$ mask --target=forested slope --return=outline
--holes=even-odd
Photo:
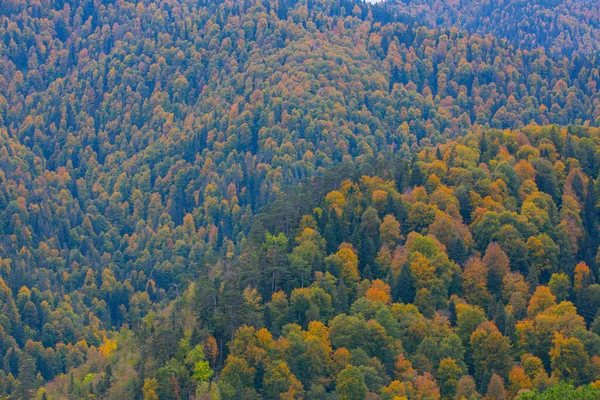
[[[596,2],[587,0],[521,0],[477,1],[461,0],[457,1],[437,0],[388,0],[377,7],[383,10],[382,15],[391,15],[398,19],[428,26],[464,29],[471,33],[492,34],[497,37],[506,39],[519,48],[526,50],[544,48],[553,58],[575,57],[597,54],[600,50],[600,9]]]
[[[159,312],[173,299],[185,293],[191,281],[200,284],[226,278],[213,296],[214,313],[197,315],[190,323],[199,331],[189,345],[213,336],[218,350],[212,365],[215,383],[230,351],[227,343],[244,322],[261,328],[261,311],[250,321],[247,304],[269,303],[274,292],[312,285],[319,264],[350,238],[327,240],[325,255],[304,266],[276,265],[269,282],[255,270],[265,262],[249,246],[266,240],[261,221],[270,215],[274,242],[289,251],[295,246],[293,228],[309,204],[315,204],[348,177],[357,185],[363,175],[397,180],[397,195],[429,182],[431,171],[419,172],[423,149],[447,146],[458,138],[498,129],[512,129],[515,135],[528,124],[570,126],[556,129],[553,145],[564,166],[564,171],[543,145],[532,155],[534,168],[533,176],[547,176],[553,168],[566,176],[580,165],[586,194],[598,171],[595,126],[600,125],[599,58],[593,54],[558,59],[543,49],[523,50],[508,41],[454,29],[421,27],[361,3],[329,1],[290,2],[264,1],[217,2],[167,1],[87,1],[2,2],[0,6],[0,234],[0,352],[3,356],[0,395],[28,399],[42,385],[90,360],[109,356],[114,350],[113,333],[127,327],[138,335],[154,326],[148,312]],[[578,208],[573,211],[587,224],[575,243],[563,241],[576,227],[568,220],[557,234],[523,231],[523,243],[544,233],[561,249],[553,265],[572,279],[576,262],[585,261],[594,277],[597,240],[594,217]],[[67,382],[72,397],[109,395],[115,374],[102,372],[86,380]],[[360,279],[386,278],[375,261],[381,245],[374,237],[373,242],[354,246],[359,255]],[[173,355],[167,352],[142,374],[134,361],[120,377],[139,398],[145,377],[154,377]],[[525,278],[531,295],[538,284],[546,284],[553,269],[530,272],[527,258],[510,262]],[[428,318],[447,309],[449,295],[461,296],[461,274],[456,271],[452,291],[439,292],[433,309],[419,311]],[[181,373],[158,379],[165,397],[175,389],[165,389],[164,378],[181,390],[194,391],[195,385]],[[463,239],[465,256],[483,252],[494,231],[484,231],[476,246]],[[542,177],[538,189],[548,192],[558,211],[563,206],[564,182],[559,181],[549,193]],[[332,393],[334,370],[328,368],[322,389]],[[323,324],[361,296],[349,293],[346,307],[322,318]],[[475,208],[460,213],[469,230]],[[259,374],[252,390],[267,397]],[[308,198],[291,195],[308,186],[315,192]],[[227,268],[245,263],[243,279]],[[480,161],[492,172],[495,153]],[[521,201],[514,191],[510,211],[517,211]],[[256,220],[257,211],[279,199],[270,210]],[[592,381],[589,367],[576,383]],[[475,379],[480,392],[488,376]],[[549,374],[548,354],[539,353]],[[590,324],[594,313],[580,311]],[[177,355],[184,366],[187,349]],[[143,353],[131,347],[133,359]],[[516,157],[516,144],[506,150]],[[408,240],[409,224],[401,233]],[[114,365],[124,366],[119,355]]]
[[[191,393],[226,399],[253,398],[361,399],[366,397],[388,399],[449,399],[504,398],[593,399],[600,397],[600,301],[598,235],[600,181],[593,178],[600,160],[600,129],[563,129],[533,126],[514,131],[484,130],[438,146],[421,146],[410,161],[398,158],[365,164],[336,186],[331,176],[305,184],[269,205],[257,218],[237,254],[206,267],[184,296],[161,312],[148,315],[134,332],[124,332],[115,342],[116,351],[107,357],[102,351],[91,351],[87,363],[48,387],[50,396],[105,396],[109,398],[187,398]],[[291,221],[282,219],[282,210],[298,209]]]

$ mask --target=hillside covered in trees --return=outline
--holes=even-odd
[[[223,398],[455,398],[523,396],[597,396],[600,374],[599,268],[600,133],[599,57],[592,45],[596,33],[572,31],[576,44],[520,44],[497,31],[473,30],[456,22],[430,24],[397,12],[392,4],[372,5],[351,1],[189,1],[9,1],[0,5],[0,396],[10,398],[107,398],[180,399],[206,395]],[[587,25],[597,28],[597,9],[576,1],[571,15],[589,15]],[[500,20],[510,25],[512,16],[501,14]]]
[[[388,13],[399,19],[432,27],[438,26],[448,28],[455,27],[483,35],[489,34],[506,39],[519,48],[527,50],[543,48],[553,57],[559,59],[597,54],[600,49],[600,8],[591,0],[532,0],[528,1],[518,0],[479,1],[461,0],[456,1],[438,0],[387,0],[378,6],[384,10],[383,14]]]
[[[193,393],[226,399],[253,398],[361,399],[365,398],[408,399],[504,399],[508,398],[593,399],[600,397],[600,286],[597,279],[600,254],[589,250],[598,248],[600,181],[591,177],[599,162],[600,130],[595,128],[565,129],[531,126],[514,131],[482,130],[437,146],[419,146],[410,161],[400,157],[364,163],[338,185],[329,176],[305,183],[258,214],[246,239],[239,245],[237,253],[205,267],[183,296],[161,312],[148,314],[134,332],[124,332],[111,343],[116,352],[107,355],[104,348],[90,351],[86,363],[47,387],[50,396],[105,396],[109,398],[186,398]],[[298,211],[291,221],[281,218],[294,206]],[[592,157],[583,156],[588,148],[596,151]]]

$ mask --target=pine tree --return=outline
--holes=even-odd
[[[18,384],[16,388],[16,398],[33,398],[34,390],[36,386],[36,368],[35,361],[29,355],[25,355],[22,359],[19,368],[18,380]]]
[[[467,258],[467,251],[462,240],[458,237],[454,237],[449,247],[448,252],[448,256],[457,264],[462,266],[465,262]]]
[[[495,400],[507,400],[507,394],[505,389],[504,382],[502,378],[496,374],[493,374],[489,382],[487,389],[486,395],[486,399]]]
[[[395,287],[396,289],[394,295],[394,301],[399,301],[405,303],[413,303],[416,293],[414,282],[412,275],[408,266],[404,266],[399,276],[398,281]]]
[[[412,167],[411,174],[410,185],[411,187],[422,186],[425,184],[426,179],[423,173],[422,172],[418,162],[414,162]]]
[[[343,279],[341,279],[338,284],[336,292],[336,314],[344,313],[348,313],[349,309],[350,296],[349,291]]]
[[[454,299],[451,299],[449,303],[449,318],[450,326],[452,327],[456,327],[457,319],[457,314],[456,305]]]

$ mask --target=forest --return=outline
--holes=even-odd
[[[431,27],[439,26],[447,28],[456,27],[472,33],[489,34],[506,39],[513,43],[516,47],[529,50],[544,48],[550,56],[557,59],[597,54],[600,49],[600,8],[594,7],[590,1],[584,0],[531,0],[526,2],[519,0],[478,1],[460,0],[456,1],[438,0],[394,0],[378,5],[382,10],[382,15],[391,14],[394,18]]]
[[[388,1],[374,5],[352,0],[174,0],[129,2],[124,0],[8,0],[0,3],[0,372],[0,398],[13,399],[501,399],[600,399],[600,110],[597,6],[579,0],[518,2]],[[528,18],[513,18],[516,9]]]

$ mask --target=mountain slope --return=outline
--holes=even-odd
[[[600,11],[595,2],[586,0],[542,0],[526,1],[522,0],[476,1],[461,0],[457,1],[433,0],[390,0],[378,6],[390,10],[386,11],[400,20],[413,21],[431,27],[449,28],[455,27],[483,35],[489,34],[506,39],[517,47],[526,50],[532,50],[540,47],[545,49],[553,58],[560,59],[564,57],[592,55],[600,52]]]
[[[256,212],[305,179],[322,176],[339,164],[344,166],[335,181],[354,170],[369,176],[398,157],[410,159],[420,147],[440,144],[485,128],[517,129],[530,123],[599,125],[600,102],[596,88],[600,59],[594,56],[555,60],[542,50],[519,51],[504,40],[447,29],[433,29],[386,21],[376,9],[361,3],[329,1],[286,2],[268,1],[222,2],[164,1],[120,2],[88,1],[3,2],[0,7],[0,93],[0,271],[3,314],[0,347],[4,355],[0,393],[27,399],[43,383],[72,370],[102,345],[110,353],[112,334],[124,326],[137,330],[149,312],[160,309],[183,292],[188,284],[217,265],[227,265],[239,256],[247,239],[258,234],[252,230]],[[288,229],[300,207],[292,202],[277,211],[282,225]],[[239,314],[240,287],[234,285],[228,312]],[[237,322],[221,327],[223,340],[235,332]],[[581,165],[598,165],[582,159]],[[582,150],[582,157],[595,158]]]
[[[596,283],[600,251],[589,255],[589,248],[598,249],[598,202],[600,187],[597,172],[600,131],[596,128],[572,130],[534,126],[517,131],[487,130],[435,146],[415,148],[412,164],[396,157],[386,163],[370,162],[351,172],[350,179],[328,177],[305,183],[267,207],[257,218],[238,255],[211,265],[183,295],[159,313],[150,313],[134,332],[123,331],[109,356],[92,350],[86,363],[46,387],[49,396],[128,398],[280,398],[334,399],[358,393],[376,398],[478,398],[479,393],[502,398],[597,398],[600,349],[600,286]],[[581,159],[591,145],[597,155],[581,166],[568,160]],[[298,210],[283,222],[280,210]],[[563,381],[582,386],[578,390]]]

